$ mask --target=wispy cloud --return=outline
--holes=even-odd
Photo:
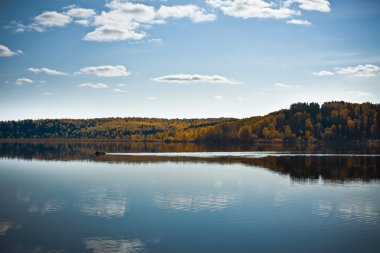
[[[309,26],[312,24],[309,21],[305,20],[295,19],[290,20],[286,21],[286,23],[291,24],[305,26]]]
[[[17,84],[15,85],[33,84],[34,82],[33,80],[26,78],[17,78],[15,83]]]
[[[61,71],[56,70],[47,68],[36,68],[30,67],[32,68],[28,68],[28,71],[32,72],[36,74],[43,73],[43,74],[54,75],[66,75],[68,74]]]
[[[314,72],[311,74],[322,77],[329,76],[333,76],[334,74],[333,72],[327,71],[321,71],[317,72]]]
[[[117,88],[113,90],[114,92],[121,93],[127,93],[127,90],[124,90],[122,89]]]
[[[101,77],[112,77],[129,76],[130,72],[122,65],[110,66],[112,65],[107,65],[103,66],[93,66],[87,67],[80,69],[80,73],[87,74],[92,74]]]
[[[103,83],[83,83],[78,86],[80,87],[86,87],[90,88],[99,89],[108,88],[108,85]]]
[[[344,75],[346,75],[358,77],[373,77],[377,75],[380,70],[380,67],[374,65],[368,64],[364,65],[358,65],[353,67],[337,68],[335,69],[337,69],[336,73]]]
[[[42,95],[47,96],[51,96],[54,95],[50,92],[43,92]]]
[[[22,54],[24,53],[20,50],[13,51],[6,46],[1,44],[0,45],[0,57],[9,57]]]
[[[189,74],[174,74],[172,75],[167,75],[159,77],[153,78],[152,80],[156,82],[173,83],[215,83],[234,84],[240,84],[241,82],[222,76],[218,75],[211,75]]]
[[[274,87],[281,88],[291,88],[295,86],[283,83],[277,83],[273,84]]]
[[[371,96],[372,94],[368,92],[362,91],[349,91],[348,94],[356,96],[361,97]]]
[[[24,24],[19,21],[11,21],[9,24],[9,25],[4,26],[5,29],[9,29],[17,33],[33,31],[40,32],[44,32],[45,30],[45,28],[39,24],[35,22],[28,24]]]
[[[219,100],[225,99],[224,98],[224,97],[219,95],[215,95],[214,98],[214,99]]]

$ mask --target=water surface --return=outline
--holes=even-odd
[[[335,149],[330,147],[325,150],[315,147],[272,147],[228,148],[210,148],[208,154],[206,147],[153,147],[133,148],[126,146],[99,144],[49,143],[7,143],[1,144],[0,175],[0,252],[212,252],[377,252],[380,245],[380,216],[379,153],[373,147]],[[119,155],[96,156],[92,154],[97,150],[108,151]]]

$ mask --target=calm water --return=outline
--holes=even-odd
[[[331,147],[308,146],[304,147],[268,146],[242,147],[210,147],[195,145],[154,144],[148,145],[53,143],[0,143],[0,252],[110,252],[326,252],[378,252],[380,245],[380,153],[378,147],[345,146]],[[97,150],[106,151],[114,154],[97,157],[92,154]]]

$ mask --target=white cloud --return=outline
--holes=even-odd
[[[46,11],[39,15],[34,18],[37,23],[43,26],[48,27],[61,27],[66,25],[70,23],[71,21],[71,17],[57,12],[55,11]]]
[[[215,95],[217,96],[214,96],[214,99],[220,100],[224,99],[224,97],[219,95]]]
[[[66,11],[62,13],[55,11],[47,11],[35,17],[33,22],[29,24],[25,25],[17,21],[13,21],[7,26],[5,28],[11,29],[16,32],[35,31],[40,32],[44,32],[46,27],[62,27],[67,25],[73,22],[77,24],[85,26],[89,26],[92,22],[93,18],[97,13],[92,9],[80,8],[74,5],[71,6],[65,7]]]
[[[51,96],[54,95],[50,92],[43,92],[42,94],[45,96]]]
[[[380,67],[374,65],[368,64],[364,65],[359,65],[352,67],[341,68],[337,68],[337,69],[336,73],[344,75],[346,75],[358,77],[374,77],[380,71]]]
[[[130,73],[124,66],[120,65],[113,66],[109,65],[105,65],[107,66],[99,66],[95,67],[93,66],[87,67],[80,69],[80,72],[86,74],[93,74],[100,77],[113,77],[128,76],[131,74]]]
[[[275,87],[288,88],[292,87],[292,85],[290,85],[282,83],[277,82],[277,84],[276,82],[273,86]]]
[[[124,1],[114,0],[106,4],[106,5],[112,12],[102,12],[104,18],[107,14],[113,16],[119,16],[116,18],[125,19],[130,21],[132,20],[143,23],[153,23],[156,18],[156,13],[154,7],[138,3],[133,3]]]
[[[367,92],[361,91],[349,91],[348,93],[352,95],[360,97],[371,96],[372,94]]]
[[[217,17],[216,15],[211,13],[207,13],[206,10],[195,5],[191,4],[187,5],[183,5],[167,6],[161,6],[158,11],[158,15],[164,19],[171,18],[189,18],[192,22],[197,23],[203,22],[214,21]]]
[[[263,0],[207,0],[206,2],[213,7],[219,9],[226,15],[245,19],[252,18],[268,18],[281,19],[288,18],[294,16],[300,15],[300,12],[291,9],[286,7],[274,8],[274,3],[269,3]]]
[[[161,45],[163,42],[163,40],[159,38],[153,38],[146,41],[149,43],[156,44],[157,45]]]
[[[94,31],[89,33],[85,35],[83,39],[89,41],[99,41],[108,42],[113,41],[136,40],[140,40],[146,36],[146,34],[142,32],[137,32],[127,28],[108,26],[103,26],[96,28]]]
[[[121,87],[126,87],[128,85],[121,83],[120,83],[116,86]]]
[[[309,21],[305,20],[295,19],[290,20],[286,21],[286,23],[291,24],[298,25],[309,26],[312,24]]]
[[[333,76],[334,74],[333,72],[327,71],[321,71],[317,72],[313,72],[312,74],[318,76],[324,77],[325,76]]]
[[[30,84],[34,83],[34,81],[30,79],[26,78],[18,78],[15,83],[18,85]]]
[[[122,89],[117,88],[113,90],[116,92],[119,93],[127,93],[127,90],[124,90]]]
[[[297,3],[299,7],[300,8],[304,10],[310,11],[329,12],[330,12],[331,8],[330,7],[330,2],[327,0],[287,0],[284,4],[285,7],[289,7],[292,3]]]
[[[65,8],[67,9],[64,14],[69,16],[74,19],[74,23],[84,26],[89,26],[92,24],[94,17],[96,14],[96,13],[93,9],[81,8],[74,5],[73,6],[69,6]]]
[[[54,75],[66,75],[68,74],[61,71],[45,68],[34,68],[30,67],[32,68],[28,68],[28,71],[32,72],[36,74],[43,73],[43,74]]]
[[[96,12],[92,9],[80,8],[74,7],[72,8],[71,8],[67,11],[64,13],[67,15],[74,18],[87,19],[96,15]]]
[[[97,89],[108,88],[108,85],[103,83],[82,83],[84,84],[80,84],[79,87],[87,87]]]
[[[157,100],[157,97],[151,96],[147,97],[148,100]]]
[[[84,26],[92,26],[93,30],[84,35],[83,39],[89,41],[101,41],[106,42],[132,40],[138,41],[147,37],[146,29],[158,24],[165,24],[168,19],[188,18],[195,23],[216,21],[217,16],[216,14],[193,4],[167,6],[163,5],[155,7],[156,6],[132,2],[125,0],[108,0],[105,5],[106,9],[98,15],[94,9],[84,8],[73,5],[64,8],[63,12],[51,11],[46,11],[35,17],[33,22],[27,25],[14,21],[7,27],[12,29],[17,32],[32,31],[44,32],[47,27],[62,27],[72,23],[78,24]],[[299,9],[326,12],[330,11],[330,3],[326,0],[283,0],[279,3],[271,2],[268,0],[206,0],[207,4],[215,9],[219,9],[226,15],[245,19],[252,18],[262,18],[283,19],[301,15],[300,11],[291,8],[293,3],[298,5]],[[303,25],[310,25],[310,21],[304,20],[293,19],[286,22],[290,24]],[[151,40],[147,42],[161,42]]]
[[[165,24],[165,19],[172,18],[188,18],[193,22],[197,23],[201,22],[212,21],[216,19],[216,15],[207,12],[202,8],[191,4],[187,5],[162,6],[156,10],[153,5],[151,6],[139,3],[135,3],[119,0],[112,0],[106,4],[108,11],[102,11],[100,15],[94,16],[94,20],[93,24],[96,28],[91,32],[85,35],[83,39],[90,41],[113,41],[136,40],[141,40],[147,36],[144,30],[149,28],[156,24]]]
[[[85,35],[83,40],[94,41],[112,41],[135,40],[141,40],[146,36],[145,32],[138,30],[141,28],[141,24],[150,24],[157,23],[156,14],[154,7],[142,4],[138,4],[122,1],[114,0],[106,4],[106,6],[110,11],[104,11],[99,15],[95,16],[94,22],[95,30]]]
[[[151,79],[156,82],[175,83],[218,83],[233,84],[237,84],[242,83],[223,76],[217,75],[210,75],[188,74],[174,74],[172,75],[167,75],[159,77],[158,77]]]
[[[21,54],[23,54],[23,52],[21,50],[13,51],[9,49],[9,48],[4,45],[0,44],[0,57],[9,57]]]

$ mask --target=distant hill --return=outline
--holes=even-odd
[[[4,121],[0,122],[0,139],[17,139],[24,138],[41,139],[45,138],[56,139],[92,139],[96,140],[113,139],[131,141],[161,141],[216,142],[247,143],[265,141],[285,141],[289,142],[297,141],[334,140],[375,140],[380,139],[380,104],[365,103],[329,102],[321,106],[316,103],[300,103],[292,104],[289,109],[285,109],[262,116],[243,119],[223,118],[195,119],[171,119],[145,118],[109,118],[87,119],[56,119],[36,120]]]

